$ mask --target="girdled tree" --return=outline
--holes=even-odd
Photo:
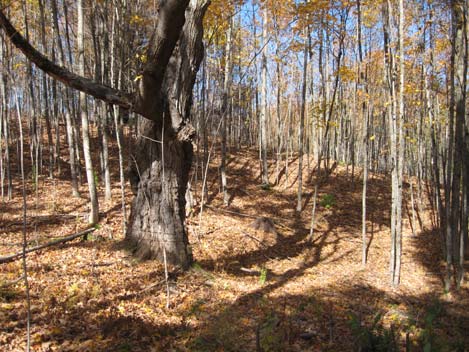
[[[203,56],[203,18],[210,0],[160,0],[157,21],[147,54],[148,59],[143,70],[137,92],[127,93],[104,85],[76,74],[54,63],[34,48],[14,27],[4,13],[0,9],[0,25],[15,46],[22,51],[28,59],[49,75],[71,87],[110,104],[114,104],[137,113],[139,131],[131,173],[132,188],[135,192],[131,213],[129,226],[126,236],[134,245],[138,256],[148,259],[155,258],[162,260],[165,256],[168,263],[186,268],[190,265],[192,257],[185,225],[185,195],[193,154],[192,140],[195,132],[189,121],[192,99],[192,92],[197,72]]]

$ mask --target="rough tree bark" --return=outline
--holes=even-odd
[[[192,158],[192,139],[195,131],[188,121],[192,100],[192,90],[203,53],[202,37],[203,33],[202,22],[209,0],[166,0],[160,2],[158,20],[148,53],[148,61],[143,71],[138,92],[131,94],[122,92],[75,74],[53,63],[31,46],[11,24],[0,10],[0,25],[15,46],[23,52],[27,58],[51,76],[71,87],[82,91],[106,102],[130,109],[139,114],[139,136],[135,152],[131,178],[136,195],[133,202],[129,226],[126,236],[135,245],[136,253],[142,257],[163,259],[165,253],[168,263],[187,268],[192,260],[185,225],[185,195]]]
[[[465,0],[452,0],[453,42],[451,64],[451,99],[450,118],[453,122],[454,126],[453,139],[450,139],[450,143],[454,143],[453,148],[452,169],[448,174],[447,182],[451,184],[451,191],[446,193],[451,195],[451,199],[447,199],[447,228],[447,272],[445,280],[445,287],[448,291],[451,286],[451,275],[456,282],[456,288],[460,288],[464,275],[464,250],[460,243],[464,243],[461,210],[464,209],[464,202],[461,196],[461,184],[463,174],[464,164],[468,162],[464,158],[464,135],[465,113],[467,65],[467,54],[465,32],[466,23],[465,6]]]

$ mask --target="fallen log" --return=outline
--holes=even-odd
[[[95,228],[90,228],[85,230],[53,241],[40,245],[30,248],[26,249],[26,253],[34,252],[35,251],[52,246],[70,241],[79,237],[85,236],[90,233],[95,231]],[[23,251],[19,253],[8,256],[0,257],[0,264],[6,263],[20,259],[23,255]]]

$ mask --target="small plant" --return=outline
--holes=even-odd
[[[268,191],[272,189],[272,185],[269,183],[264,183],[260,185],[260,188],[265,191]]]
[[[9,288],[2,282],[0,282],[0,303],[13,301],[19,294],[19,293],[20,292],[15,289]],[[5,309],[7,308],[4,308],[9,306],[4,306],[1,308]]]
[[[284,351],[284,333],[280,318],[275,312],[271,312],[271,313],[267,315],[263,322],[258,326],[256,333],[256,337],[258,348],[258,350],[269,352]]]
[[[259,282],[261,285],[265,284],[265,283],[267,280],[267,270],[266,268],[262,268],[260,272],[259,281]]]
[[[202,299],[199,299],[195,301],[190,308],[188,314],[188,316],[198,316],[203,310],[203,306],[206,302],[206,301]]]
[[[330,194],[325,194],[322,198],[319,204],[327,209],[331,209],[335,204],[336,203],[334,195]]]
[[[94,179],[95,185],[98,185],[99,183],[99,176],[97,172],[95,170],[94,172]]]
[[[382,313],[376,314],[370,327],[364,325],[359,317],[352,312],[350,322],[350,327],[355,338],[356,350],[364,352],[396,352],[398,351],[396,335],[392,326],[389,329],[384,327],[381,320],[382,318]]]
[[[438,320],[443,312],[443,309],[439,301],[435,301],[427,310],[424,319],[424,325],[423,329],[420,334],[419,339],[419,343],[421,347],[423,352],[434,352],[450,350],[453,351],[460,351],[459,346],[457,344],[450,349],[447,341],[437,336],[435,329],[437,325]]]
[[[122,352],[128,352],[132,351],[132,345],[130,343],[126,342],[124,342],[117,347],[117,351]]]

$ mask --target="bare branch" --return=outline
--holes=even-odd
[[[78,90],[111,104],[115,104],[128,109],[133,108],[134,111],[139,112],[133,105],[133,100],[132,96],[107,86],[97,83],[90,79],[78,75],[54,63],[36,49],[17,31],[1,10],[0,13],[0,26],[5,32],[15,46],[32,62],[49,75],[70,87]]]

